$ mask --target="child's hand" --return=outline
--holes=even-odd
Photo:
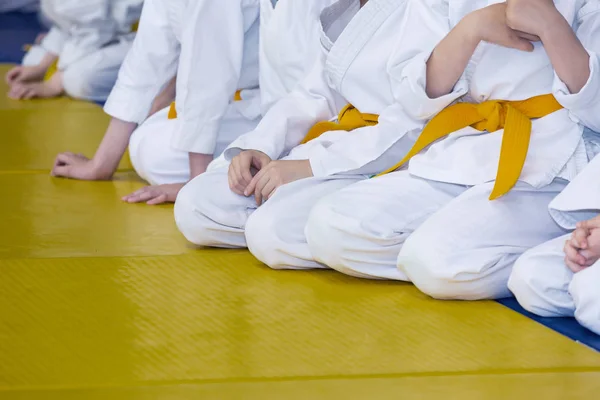
[[[129,195],[123,197],[122,200],[129,203],[136,203],[145,202],[149,205],[157,205],[167,203],[174,203],[180,190],[184,187],[185,183],[179,183],[175,184],[165,184],[145,187]]]
[[[599,216],[590,220],[578,223],[575,231],[574,231],[572,240],[579,250],[579,254],[586,260],[582,265],[586,267],[590,266],[597,262],[600,258],[600,216]]]
[[[24,66],[20,65],[22,66],[17,66],[8,71],[5,77],[6,83],[10,86],[20,82],[38,82],[43,80],[46,73],[46,69],[40,66]]]
[[[562,18],[562,16],[556,8],[553,0],[506,0],[506,19],[509,27],[516,31],[527,33],[541,38],[547,30],[552,28],[557,17]]]
[[[254,175],[253,173],[261,170],[271,162],[271,158],[262,152],[254,150],[247,150],[242,152],[233,158],[229,167],[228,178],[230,188],[235,194],[248,196],[251,194],[245,194],[246,189],[252,180]]]
[[[564,248],[565,258],[565,263],[571,271],[575,273],[579,272],[587,267],[588,260],[586,258],[581,252],[588,248],[588,241],[589,231],[578,227],[573,233],[570,239],[566,241]]]
[[[279,187],[297,180],[312,177],[313,173],[309,160],[282,160],[271,162],[264,168],[259,171],[254,177],[245,190],[244,195],[248,196],[254,193],[257,206],[261,205],[271,197]]]
[[[478,10],[468,15],[464,20],[470,25],[469,31],[476,36],[476,41],[484,41],[506,47],[526,51],[533,51],[533,44],[530,42],[540,40],[536,36],[525,33],[515,31],[508,26],[506,18],[506,11],[507,7],[506,3],[498,3]]]
[[[89,159],[83,155],[66,152],[58,155],[55,161],[51,174],[52,176],[83,180],[107,180],[111,178],[112,174],[104,172],[98,167],[94,161]]]

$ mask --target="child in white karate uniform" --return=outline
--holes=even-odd
[[[260,100],[258,89],[259,0],[228,0],[224,1],[202,0],[146,0],[135,42],[120,71],[118,80],[105,106],[105,112],[113,117],[103,140],[92,160],[69,152],[58,155],[53,171],[53,175],[86,180],[111,179],[128,146],[133,165],[139,175],[153,185],[124,198],[131,202],[145,201],[154,204],[173,202],[186,181],[205,172],[211,161],[236,137],[254,128],[260,117]],[[149,114],[161,108],[161,110],[148,118]],[[171,100],[176,100],[172,107],[168,107]]]
[[[224,153],[231,162],[229,168],[212,171],[190,182],[181,192],[175,205],[175,218],[180,230],[194,244],[207,246],[240,248],[247,247],[259,259],[272,268],[323,268],[313,259],[303,232],[312,206],[326,196],[391,166],[409,150],[424,124],[406,119],[398,98],[406,64],[414,55],[437,44],[426,36],[423,40],[411,33],[419,28],[420,16],[427,13],[433,2],[397,0],[338,0],[321,12],[320,25],[319,60],[304,81],[289,95],[277,102],[266,114],[256,130],[240,137]],[[303,35],[303,26],[292,25],[300,31],[295,36]]]
[[[7,73],[6,80],[10,88],[8,95],[14,99],[49,98],[66,94],[74,98],[93,101],[105,101],[114,85],[121,65],[135,37],[132,27],[139,18],[143,0],[87,0],[83,2],[79,0],[41,0],[42,13],[51,21],[52,27],[46,36],[29,50],[20,66],[15,67]]]
[[[395,168],[405,164],[413,156],[407,169],[356,184],[329,197],[314,207],[305,230],[311,254],[321,263],[344,273],[360,277],[411,281],[424,292],[436,298],[474,300],[510,297],[507,282],[514,262],[526,250],[565,233],[547,213],[548,204],[588,163],[587,149],[596,138],[582,135],[585,126],[597,131],[600,127],[600,103],[597,99],[600,81],[600,1],[548,0],[468,1],[441,0],[421,22],[413,37],[434,36],[439,43],[436,48],[416,55],[405,70],[402,83],[397,92],[405,113],[416,121],[430,121],[411,152]]]
[[[540,245],[524,253],[516,262],[509,280],[509,287],[523,307],[532,313],[545,317],[574,317],[584,326],[600,335],[600,215],[600,188],[598,181],[600,170],[600,157],[596,157],[585,170],[574,179],[565,190],[552,201],[549,209],[551,214],[559,225],[573,232]]]

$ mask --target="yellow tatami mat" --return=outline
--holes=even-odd
[[[174,226],[171,207],[122,204],[119,197],[144,185],[132,172],[121,172],[112,182],[81,182],[51,178],[47,173],[55,153],[63,149],[92,154],[107,123],[98,106],[65,100],[18,103],[2,98],[0,102],[1,141],[0,186],[4,188],[0,201],[0,379],[0,400],[158,399],[389,399],[416,400],[593,399],[600,393],[600,355],[494,302],[438,302],[425,297],[409,284],[357,280],[329,271],[273,271],[261,265],[246,251],[196,249],[186,243]]]

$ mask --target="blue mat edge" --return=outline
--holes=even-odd
[[[497,301],[502,305],[531,319],[567,337],[573,340],[581,343],[600,352],[600,336],[590,331],[579,324],[575,318],[550,318],[540,317],[525,310],[518,302],[515,298],[508,298]]]

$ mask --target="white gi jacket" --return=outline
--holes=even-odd
[[[178,126],[172,144],[175,149],[193,153],[213,154],[221,121],[238,89],[252,89],[258,87],[259,0],[145,0],[140,26],[132,48],[120,71],[118,81],[105,106],[105,111],[110,115],[119,119],[140,124],[146,119],[154,99],[168,81],[177,75],[177,98]],[[247,108],[241,112],[250,119],[260,116],[260,99],[256,97],[256,108],[251,105],[239,105]]]
[[[565,109],[533,121],[530,147],[520,180],[538,188],[545,186],[558,177],[570,180],[587,165],[586,142],[581,137],[586,126],[595,131],[600,131],[600,102],[598,98],[600,87],[600,0],[555,0],[556,7],[571,25],[589,53],[591,74],[587,83],[579,93],[571,94],[566,86],[557,76],[541,43],[536,43],[534,52],[529,53],[481,42],[470,61],[465,72],[450,94],[436,99],[427,98],[426,90],[426,63],[432,51],[418,53],[402,73],[398,95],[407,116],[416,121],[427,120],[455,101],[482,102],[489,100],[522,100],[551,92]],[[483,133],[469,127],[452,134],[412,159],[409,168],[410,174],[432,180],[465,185],[475,185],[495,180],[497,172],[503,130],[492,133]],[[466,15],[478,9],[502,1],[478,1],[440,0],[437,5],[422,22],[417,34],[411,35],[415,41],[439,41]]]
[[[321,35],[320,15],[323,9],[334,3],[337,0],[279,0],[274,8],[274,0],[261,0],[261,13],[260,72],[260,87],[263,115],[279,100],[292,91],[297,85],[310,71],[321,53],[320,39]]]
[[[63,70],[73,63],[105,46],[118,40],[133,40],[132,24],[139,19],[143,0],[42,0],[41,5],[43,14],[54,24],[40,45],[46,50],[59,56],[58,69]]]
[[[322,32],[321,41],[322,53],[319,61],[306,79],[294,92],[274,105],[254,131],[239,138],[224,153],[230,159],[244,149],[260,150],[276,160],[289,154],[289,159],[309,159],[315,176],[324,176],[342,173],[374,174],[394,165],[411,147],[417,134],[424,125],[423,121],[407,119],[400,105],[401,86],[404,67],[415,55],[436,45],[439,37],[415,35],[432,7],[438,6],[432,0],[370,0],[361,10],[359,0],[340,0],[324,10],[321,16]],[[346,103],[351,103],[363,113],[380,114],[379,125],[357,129],[351,132],[337,131],[327,133],[305,145],[298,146],[314,123],[333,119]],[[439,35],[446,30],[446,26],[438,26]]]

